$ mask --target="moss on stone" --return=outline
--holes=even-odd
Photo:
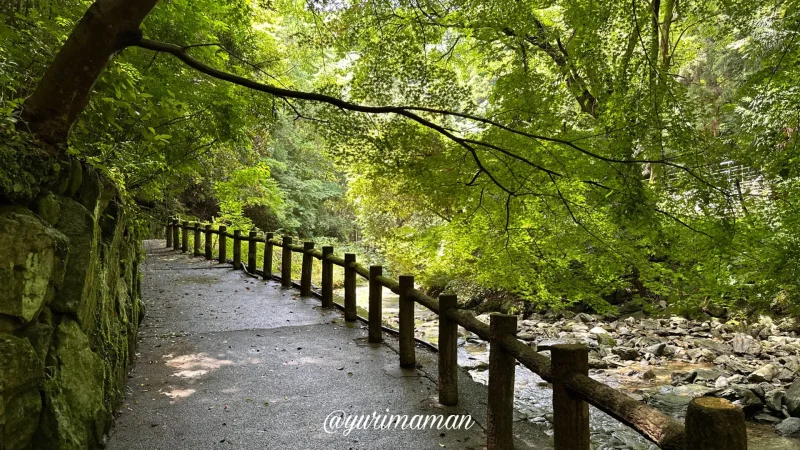
[[[63,279],[67,240],[65,236],[52,228],[28,210],[15,207],[6,207],[0,210],[0,254],[6,256],[0,264],[0,277],[5,283],[4,289],[0,290],[0,313],[19,317],[26,321],[32,320],[39,310],[53,298],[56,288],[60,286]]]
[[[42,406],[41,396],[38,388],[33,388],[12,396],[6,400],[5,409],[5,419],[6,425],[3,439],[5,446],[5,450],[21,450],[29,448],[29,444],[39,424],[39,416]]]
[[[37,445],[50,449],[62,449],[93,448],[100,442],[109,414],[103,403],[104,393],[104,372],[102,359],[89,348],[89,341],[77,321],[65,317],[57,329],[54,354],[59,366],[53,368],[53,374],[44,382],[44,394],[45,402]]]
[[[10,279],[11,289],[0,290],[0,448],[92,449],[99,446],[112,421],[112,413],[122,402],[128,370],[133,359],[137,329],[142,316],[139,264],[142,254],[136,223],[128,213],[129,207],[112,181],[80,161],[68,159],[57,162],[47,159],[25,162],[21,156],[17,166],[26,164],[50,175],[41,177],[41,184],[14,195],[0,194],[17,206],[0,207],[0,254],[12,255],[12,264],[0,263],[0,279]],[[4,186],[2,178],[4,166],[0,154],[0,192]]]

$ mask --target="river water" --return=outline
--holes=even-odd
[[[534,373],[523,366],[517,365],[515,375],[515,420],[526,420],[540,425],[552,432],[552,395],[551,386]],[[590,405],[590,428],[592,444],[595,450],[655,450],[659,448],[635,431]],[[634,378],[628,378],[621,374],[617,377],[610,371],[589,376],[627,393],[635,398],[641,399],[642,394],[658,392],[660,388],[670,386],[670,373],[677,371],[685,371],[709,366],[700,364],[691,364],[675,361],[665,365],[652,367],[657,377],[646,383]],[[467,370],[475,381],[488,384],[489,343],[472,337],[466,330],[459,328],[458,364]],[[778,436],[770,425],[758,424],[748,421],[748,449],[753,450],[800,450],[800,440]],[[415,333],[416,337],[436,345],[438,341],[438,316],[421,305],[415,305]],[[398,328],[399,297],[387,289],[383,289],[382,313],[384,324],[394,329]],[[368,286],[358,286],[356,295],[359,314],[366,318],[368,310]],[[684,409],[670,410],[665,408],[661,410],[683,422]],[[339,290],[334,293],[342,297],[344,290]]]

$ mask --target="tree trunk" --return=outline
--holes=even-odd
[[[96,0],[80,20],[39,83],[32,96],[25,101],[22,108],[23,129],[29,130],[38,138],[51,146],[55,153],[65,145],[70,130],[85,106],[93,86],[113,56],[127,46],[136,43],[141,37],[140,24],[151,11],[158,0]]]

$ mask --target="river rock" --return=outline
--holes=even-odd
[[[780,435],[790,437],[800,437],[800,418],[795,417],[791,417],[784,420],[776,426],[776,430]]]
[[[597,337],[598,344],[602,345],[603,346],[612,347],[617,345],[617,343],[615,339],[608,334],[598,334]]]
[[[657,393],[650,397],[648,401],[649,404],[668,415],[675,417],[685,417],[687,408],[693,397],[668,393]]]
[[[797,320],[797,318],[783,318],[777,325],[779,331],[786,332],[795,332],[800,333],[800,321]]]
[[[736,386],[733,389],[735,396],[739,398],[732,402],[737,406],[741,407],[747,417],[750,417],[761,410],[764,405],[763,400],[750,389],[744,387]]]
[[[782,360],[784,364],[784,368],[793,372],[800,372],[800,359],[796,356],[789,356]]]
[[[675,386],[692,383],[697,375],[697,371],[693,371],[689,372],[675,372],[671,373],[671,385]]]
[[[591,334],[596,334],[594,335],[604,334],[608,334],[608,333],[604,328],[597,326],[596,326],[589,330],[590,335]]]
[[[645,319],[641,320],[640,325],[644,330],[657,330],[661,327],[658,321],[651,319]]]
[[[612,348],[612,353],[618,356],[623,360],[636,360],[639,356],[639,351],[629,347],[620,346]]]
[[[748,374],[752,372],[752,368],[746,364],[735,357],[726,355],[722,355],[713,360],[714,364],[724,366],[725,369],[731,372],[743,374]]]
[[[785,393],[784,402],[790,415],[796,417],[800,417],[800,377],[794,381],[790,387]]]
[[[664,343],[658,343],[641,349],[641,352],[645,354],[651,354],[656,356],[660,356],[663,354],[666,344]]]
[[[720,371],[712,369],[698,369],[694,371],[695,375],[694,379],[694,383],[701,383],[714,382],[723,375]]]
[[[782,410],[785,395],[785,391],[778,389],[773,391],[772,391],[770,395],[768,396],[766,404],[769,409],[775,412],[780,413]]]
[[[590,357],[588,361],[588,365],[590,369],[608,369],[610,364],[606,361],[602,359]]]
[[[663,355],[669,357],[673,356],[677,354],[681,351],[681,348],[677,346],[671,345],[666,345],[662,351]]]
[[[782,419],[766,413],[758,413],[752,418],[755,422],[763,424],[774,424],[781,423]]]
[[[769,363],[761,367],[757,370],[748,376],[748,381],[753,382],[769,382],[779,374],[781,369],[773,363]]]
[[[729,386],[729,382],[727,378],[721,376],[715,380],[714,385],[716,389],[724,389],[728,387]]]
[[[594,317],[588,314],[584,313],[580,313],[575,316],[575,320],[576,319],[584,323],[590,323],[596,320]]]
[[[524,333],[520,333],[517,335],[517,339],[525,341],[532,341],[536,340],[537,336],[537,335],[531,332],[522,332]]]
[[[733,351],[737,354],[742,354],[757,355],[761,353],[761,345],[752,337],[742,333],[737,333],[731,341]]]
[[[731,345],[723,342],[719,342],[712,339],[698,339],[694,342],[698,347],[702,347],[710,350],[716,353],[721,354],[725,354],[730,353],[732,349]]]
[[[796,378],[797,374],[794,372],[785,368],[782,368],[777,377],[777,379],[783,382],[790,382],[794,380]]]

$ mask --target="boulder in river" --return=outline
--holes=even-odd
[[[657,393],[648,399],[648,403],[652,406],[668,415],[681,418],[685,416],[687,408],[693,397],[668,393]]]
[[[731,341],[733,351],[737,354],[759,355],[761,352],[761,346],[753,337],[742,333],[737,333]]]
[[[791,417],[784,420],[776,426],[777,433],[783,436],[796,437],[800,437],[800,418],[795,417]]]
[[[727,354],[731,352],[733,348],[729,344],[711,339],[697,339],[694,344],[699,347],[708,349],[718,354]]]
[[[722,376],[722,372],[718,370],[712,369],[697,369],[693,372],[695,372],[694,383],[712,383]]]
[[[641,349],[641,352],[645,354],[651,354],[657,356],[661,356],[664,352],[666,345],[665,343],[658,343]]]
[[[767,407],[771,410],[775,412],[780,413],[782,410],[785,395],[785,391],[777,389],[770,393],[767,399]]]
[[[688,372],[673,372],[671,375],[671,384],[675,386],[692,383],[697,375],[697,371],[692,371]]]
[[[639,356],[639,351],[629,347],[620,346],[612,348],[612,353],[618,356],[623,360],[636,360]]]
[[[598,334],[597,337],[598,344],[602,345],[603,346],[611,347],[616,346],[617,343],[615,339],[608,334]]]
[[[752,390],[742,386],[734,386],[733,389],[729,389],[723,392],[733,391],[733,396],[738,398],[732,402],[737,406],[741,407],[747,417],[750,417],[759,412],[763,408],[764,404],[762,400]],[[730,399],[730,394],[721,396]]]
[[[763,382],[770,382],[780,373],[781,368],[772,363],[768,363],[752,373],[748,377],[748,381],[756,383]]]
[[[591,334],[599,335],[602,334],[608,334],[608,332],[603,328],[599,326],[596,326],[589,330],[590,335]]]
[[[800,417],[800,377],[794,381],[790,387],[785,393],[784,402],[790,415],[794,417]]]

